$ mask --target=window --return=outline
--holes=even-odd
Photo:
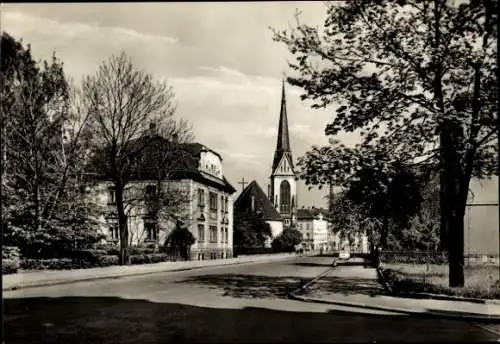
[[[221,213],[224,213],[225,211],[225,202],[224,197],[222,194],[220,197]]]
[[[226,195],[225,200],[224,207],[226,215],[229,211],[228,210],[228,198]]]
[[[114,241],[118,241],[120,237],[119,232],[119,228],[118,223],[111,223],[109,229],[109,237]]]
[[[217,194],[213,192],[210,192],[209,195],[209,199],[210,211],[213,212],[217,212]]]
[[[212,243],[216,243],[217,241],[217,227],[215,226],[209,226],[209,241]]]
[[[288,219],[284,219],[284,224],[285,226],[289,226],[290,222],[290,220]]]
[[[199,242],[203,243],[205,240],[205,228],[204,224],[198,224],[198,242]]]
[[[157,239],[157,227],[155,223],[153,222],[145,222],[144,225],[144,227],[146,235],[146,240],[149,241],[156,241]]]
[[[226,227],[225,230],[225,242],[228,243],[229,242],[228,237],[228,227]]]
[[[114,204],[116,203],[115,192],[115,188],[113,187],[108,187],[108,204]]]
[[[203,209],[205,205],[205,194],[203,189],[198,189],[198,204],[201,209]]]
[[[290,201],[291,197],[290,186],[289,182],[285,180],[283,180],[280,185],[280,213],[290,213]]]

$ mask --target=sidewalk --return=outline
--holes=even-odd
[[[418,315],[457,318],[478,321],[500,322],[500,304],[481,304],[463,301],[453,301],[429,299],[414,299],[384,295],[384,290],[378,285],[376,277],[376,270],[372,268],[352,267],[344,267],[339,269],[333,269],[330,274],[326,275],[306,287],[305,291],[298,290],[290,294],[290,298],[307,302],[324,303],[345,306]]]
[[[243,256],[236,258],[212,260],[167,262],[152,264],[120,266],[113,266],[98,268],[67,270],[20,272],[16,274],[2,275],[2,290],[5,291],[35,287],[74,283],[102,279],[119,278],[129,276],[135,276],[172,271],[179,271],[192,269],[258,262],[268,262],[296,257],[296,254],[284,254],[262,255]]]

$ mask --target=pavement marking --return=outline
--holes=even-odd
[[[485,324],[476,323],[472,323],[473,325],[482,329],[493,334],[500,336],[500,331],[495,328],[491,325]],[[500,341],[500,337],[499,339],[496,341]]]

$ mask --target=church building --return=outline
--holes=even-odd
[[[269,199],[282,218],[284,228],[290,227],[296,224],[297,202],[297,188],[298,174],[295,169],[291,150],[286,107],[285,86],[283,80],[282,91],[281,107],[279,119],[277,141],[276,149],[274,155],[270,179],[270,183],[268,186],[268,195]]]

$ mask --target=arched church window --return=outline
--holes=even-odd
[[[280,187],[280,213],[290,213],[290,197],[291,199],[290,185],[288,181],[285,180],[281,182]]]

